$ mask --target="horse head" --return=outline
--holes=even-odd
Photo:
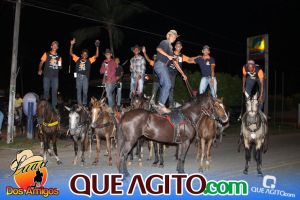
[[[257,93],[252,97],[248,97],[246,101],[246,108],[247,112],[251,118],[252,117],[255,116],[257,114],[259,105],[258,97]]]
[[[144,107],[143,106],[144,100],[142,96],[136,95],[134,95],[131,100],[131,105],[132,109],[136,109]]]
[[[69,128],[71,135],[74,135],[76,131],[79,127],[82,120],[81,121],[81,116],[82,116],[81,112],[83,109],[83,107],[79,105],[76,104],[71,107],[72,108],[65,106],[65,107],[69,112]]]
[[[91,106],[92,104],[91,113],[91,127],[94,128],[96,127],[96,123],[100,116],[105,110],[107,107],[105,100],[107,99],[103,98],[100,100],[95,99],[97,98],[92,97],[91,100]]]
[[[223,98],[219,99],[215,98],[213,100],[213,114],[216,118],[217,119],[219,120],[223,123],[227,123],[229,119],[227,112],[226,113],[225,107],[223,103]]]

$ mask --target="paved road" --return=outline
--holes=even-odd
[[[271,135],[270,139],[269,151],[263,155],[263,174],[275,175],[282,186],[293,182],[291,189],[299,192],[300,176],[300,134],[297,133],[291,134]],[[218,148],[214,148],[212,154],[212,165],[210,170],[203,172],[207,179],[224,180],[237,180],[244,179],[255,185],[261,185],[261,178],[257,177],[256,172],[256,163],[252,161],[250,167],[249,175],[243,175],[242,171],[244,167],[244,151],[237,153],[237,137],[233,134],[227,134],[223,139],[223,143],[218,146]],[[109,167],[107,163],[107,157],[102,156],[105,152],[104,147],[104,141],[102,141],[102,150],[100,163],[96,166],[91,165],[92,159],[87,159],[87,163],[84,167],[79,165],[75,166],[72,163],[74,153],[72,142],[68,140],[64,148],[59,148],[59,154],[63,164],[60,166],[56,165],[55,159],[51,158],[49,161],[48,171],[50,175],[49,182],[58,182],[62,181],[67,183],[69,179],[74,173],[83,172],[89,175],[92,173],[104,174],[105,173],[118,173],[114,162],[114,167]],[[165,159],[165,168],[152,167],[152,161],[143,160],[143,167],[138,166],[137,158],[128,169],[131,174],[138,173],[145,175],[152,173],[175,173],[176,161],[174,157],[175,147],[166,148]],[[13,149],[0,149],[0,182],[6,184],[13,184],[13,179],[8,175],[10,174],[9,165],[16,154],[17,150]],[[196,160],[196,149],[193,143],[187,155],[185,166],[186,173],[193,173],[198,172],[198,163]],[[144,146],[144,159],[148,154],[148,150]],[[39,149],[34,149],[34,153],[38,154]],[[94,159],[94,151],[92,157]]]

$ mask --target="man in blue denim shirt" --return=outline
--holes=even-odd
[[[208,84],[210,86],[210,90],[213,97],[217,97],[217,81],[215,75],[215,60],[214,58],[210,56],[210,47],[206,45],[205,45],[202,50],[203,56],[199,56],[194,59],[195,62],[199,65],[201,72],[202,77],[200,82],[199,89],[199,93],[201,94],[205,92],[207,88]]]

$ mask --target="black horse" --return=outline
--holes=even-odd
[[[220,116],[215,107],[215,100],[210,96],[204,94],[186,103],[180,109],[185,118],[185,123],[178,127],[178,131],[179,135],[178,138],[180,142],[174,140],[174,127],[170,123],[167,117],[159,115],[143,109],[138,109],[127,112],[122,117],[118,127],[117,136],[118,147],[117,150],[117,165],[119,172],[129,177],[129,173],[127,169],[126,161],[133,146],[142,135],[149,139],[159,142],[173,144],[179,144],[180,153],[179,154],[179,158],[177,164],[177,171],[180,173],[184,173],[184,166],[185,158],[191,142],[194,138],[196,133],[196,125],[202,117],[205,112],[214,116],[222,121],[225,120],[225,116]]]
[[[43,151],[44,161],[46,161],[46,153],[48,152],[51,157],[52,153],[52,149],[50,147],[50,141],[52,141],[53,149],[57,163],[58,165],[62,164],[58,156],[57,149],[57,143],[56,145],[58,134],[60,127],[59,115],[55,112],[53,108],[48,101],[44,100],[40,100],[37,106],[37,115],[40,128],[39,137],[41,142],[41,146]]]

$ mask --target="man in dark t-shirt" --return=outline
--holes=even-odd
[[[87,49],[83,49],[81,55],[81,57],[79,57],[73,53],[73,47],[76,42],[75,37],[72,41],[71,39],[70,54],[74,62],[76,63],[76,70],[75,75],[74,73],[76,79],[77,97],[77,103],[86,106],[87,104],[88,87],[91,64],[95,62],[97,57],[99,56],[99,44],[100,44],[99,40],[96,40],[95,44],[96,48],[96,54],[88,59],[88,53],[89,53]]]
[[[161,42],[157,48],[157,59],[154,65],[154,69],[159,79],[160,85],[161,86],[159,99],[158,106],[161,113],[170,113],[170,109],[166,108],[165,105],[167,100],[169,96],[170,90],[172,85],[168,69],[168,65],[172,62],[176,63],[175,65],[176,69],[180,72],[184,79],[185,81],[187,78],[180,67],[178,63],[175,59],[173,51],[173,48],[171,44],[175,41],[178,36],[177,31],[175,30],[171,30],[167,33],[166,38],[168,39],[161,41]]]
[[[216,97],[217,95],[217,81],[215,75],[215,60],[214,58],[210,56],[210,47],[206,45],[205,45],[202,50],[203,55],[201,56],[195,57],[194,61],[197,63],[200,68],[202,78],[201,79],[199,87],[199,93],[201,94],[205,92],[207,88],[208,84],[210,86],[210,90],[213,97]]]
[[[57,94],[58,86],[59,70],[62,65],[62,60],[60,56],[57,53],[58,48],[59,44],[56,40],[51,43],[51,51],[49,52],[45,52],[42,57],[40,62],[39,65],[38,75],[40,75],[44,74],[43,81],[43,85],[44,95],[43,93],[44,98],[48,100],[49,98],[49,92],[51,86],[52,92],[51,98],[52,100],[52,105],[55,109],[56,108],[57,102]],[[43,64],[44,66],[44,71],[43,68]]]

